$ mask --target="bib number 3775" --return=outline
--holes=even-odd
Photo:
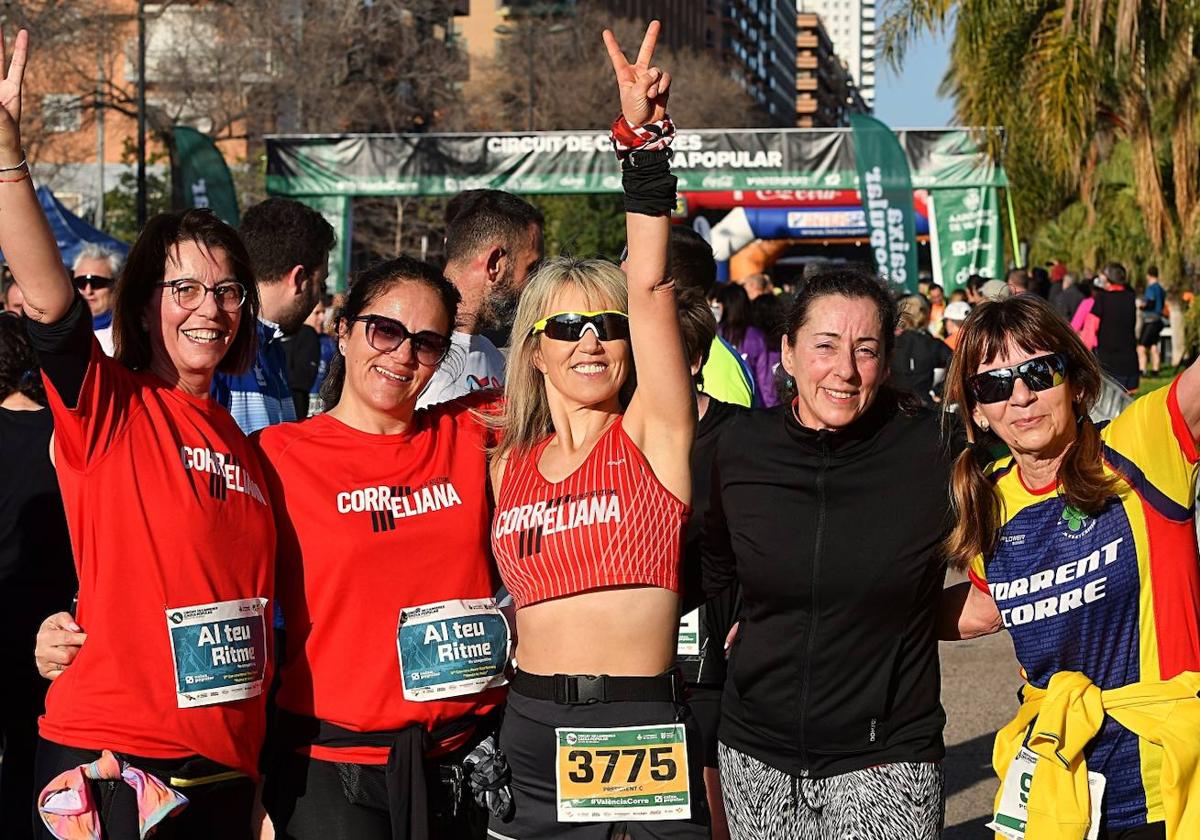
[[[573,822],[689,819],[691,812],[685,729],[682,724],[620,728],[556,729],[557,749],[556,771],[557,783],[557,814],[559,822]]]

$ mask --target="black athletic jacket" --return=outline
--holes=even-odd
[[[935,612],[945,570],[938,548],[949,524],[949,481],[953,452],[943,443],[936,415],[924,409],[903,413],[886,390],[862,418],[839,432],[811,431],[797,421],[790,405],[740,414],[726,425],[717,448],[704,540],[704,587],[711,593],[721,592],[735,576],[743,591],[742,627],[730,655],[719,736],[722,743],[795,776],[825,777],[894,761],[940,761],[944,752]]]

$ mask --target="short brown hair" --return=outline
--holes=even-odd
[[[1066,382],[1076,397],[1078,436],[1060,465],[1057,480],[1060,491],[1071,506],[1090,515],[1098,514],[1114,491],[1115,483],[1103,470],[1100,433],[1087,416],[1089,410],[1101,393],[1103,377],[1097,361],[1068,323],[1043,300],[1028,294],[1001,300],[984,301],[976,305],[964,323],[945,385],[945,402],[957,405],[971,445],[959,455],[953,470],[951,493],[957,519],[944,547],[950,563],[961,571],[978,555],[989,556],[995,548],[1002,517],[999,498],[975,451],[997,440],[993,432],[985,431],[975,424],[972,415],[976,402],[968,382],[982,364],[991,363],[1011,343],[1027,353],[1045,352],[1062,354],[1067,359]]]
[[[256,354],[259,299],[247,252],[237,232],[208,209],[190,209],[178,212],[158,214],[150,219],[131,249],[123,271],[114,288],[113,333],[116,360],[133,370],[148,370],[151,362],[151,348],[148,331],[142,327],[142,314],[158,283],[164,280],[167,261],[173,248],[190,240],[206,250],[221,249],[228,255],[236,280],[247,290],[237,334],[218,367],[219,372],[239,374],[250,368]]]
[[[702,290],[695,288],[676,288],[679,323],[688,365],[694,364],[698,359],[701,369],[707,362],[711,347],[717,333],[717,324]],[[702,370],[697,372],[693,378],[697,385],[703,384]]]

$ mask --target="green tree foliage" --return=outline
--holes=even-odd
[[[137,219],[137,184],[136,171],[131,168],[122,173],[117,186],[105,193],[104,231],[125,242],[132,243],[139,234]],[[150,215],[171,210],[171,185],[169,172],[165,171],[168,161],[166,153],[149,156],[146,182],[148,211]],[[121,162],[132,165],[136,162],[136,149],[131,141],[126,140]],[[149,166],[164,165],[163,175],[157,175]]]
[[[905,47],[918,32],[956,27],[944,90],[956,98],[957,117],[966,125],[1006,127],[1009,140],[1006,163],[1028,227],[1052,218],[1075,197],[1081,202],[1087,236],[1099,237],[1112,220],[1101,220],[1100,208],[1117,213],[1128,207],[1129,193],[1105,184],[1100,172],[1122,144],[1128,146],[1128,171],[1139,223],[1168,292],[1177,294],[1185,285],[1185,267],[1200,255],[1200,159],[1197,155],[1197,31],[1200,20],[1199,0],[891,0],[881,32],[885,55],[895,63],[902,61]],[[1172,329],[1183,329],[1173,316]]]

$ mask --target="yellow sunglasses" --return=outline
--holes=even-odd
[[[547,338],[563,341],[579,341],[585,332],[590,329],[600,341],[629,339],[628,314],[610,309],[596,312],[562,312],[554,314],[540,320],[533,325],[531,336],[543,332]]]

